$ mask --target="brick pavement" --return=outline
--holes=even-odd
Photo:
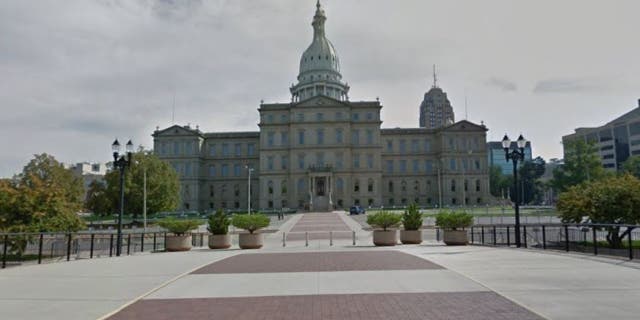
[[[329,239],[331,235],[335,239],[347,239],[352,237],[352,229],[348,227],[338,215],[344,213],[310,213],[304,215],[292,228],[286,236],[288,241],[304,240],[306,236],[310,240],[320,240]],[[308,236],[304,234],[308,232]],[[329,235],[331,231],[333,234]]]

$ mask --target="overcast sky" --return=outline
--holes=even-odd
[[[172,124],[172,107],[175,96],[175,123],[199,125],[202,131],[257,131],[259,102],[290,102],[289,87],[296,79],[300,56],[312,39],[311,21],[316,0],[64,0],[2,0],[0,8],[0,177],[8,177],[19,171],[34,153],[50,152],[63,162],[109,161],[110,145],[115,137],[151,147],[151,135],[156,126],[163,128]],[[437,64],[440,86],[448,93],[458,121],[464,119],[466,95],[469,121],[484,121],[489,129],[488,139],[499,140],[506,131],[514,138],[520,133],[533,142],[534,154],[547,158],[562,157],[561,136],[572,132],[575,127],[600,125],[636,107],[640,96],[640,18],[640,1],[538,0],[534,1],[350,0],[322,0],[328,17],[327,32],[341,59],[343,79],[351,85],[351,101],[380,99],[383,104],[383,127],[417,127],[418,106],[432,82],[432,64]]]

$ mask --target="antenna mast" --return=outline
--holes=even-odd
[[[434,63],[433,68],[433,88],[437,88],[437,79],[436,66]]]

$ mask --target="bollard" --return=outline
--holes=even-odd
[[[127,255],[130,255],[130,251],[131,237],[131,233],[128,234],[127,243]]]
[[[332,232],[331,230],[329,236],[330,234],[330,246],[333,246],[333,241]]]
[[[141,240],[140,238],[141,244],[141,252],[144,252],[144,246],[145,234],[144,231],[141,235]]]
[[[90,250],[90,259],[94,258],[93,257],[94,250],[94,246],[95,234],[92,233],[91,235]]]
[[[354,231],[352,231],[352,245],[355,246],[356,244],[356,232]]]
[[[71,247],[72,237],[71,233],[68,233],[67,246],[67,261],[70,261]]]
[[[43,235],[41,232],[39,239],[38,256],[38,264],[41,264],[42,259],[43,241]]]
[[[546,250],[546,226],[544,225],[542,225],[542,232],[543,250]]]
[[[305,232],[305,245],[307,248],[309,244],[308,233],[309,232]]]
[[[598,255],[598,248],[597,237],[596,228],[594,227],[592,227],[592,236],[594,247],[594,255]],[[629,235],[631,235],[630,233]]]
[[[284,232],[283,231],[282,242],[282,246],[285,247],[286,247],[286,239],[285,241],[286,237],[286,233]]]
[[[497,226],[493,225],[493,243],[495,247],[497,244],[497,236],[496,227]]]
[[[156,251],[157,243],[157,235],[154,231],[153,236],[153,249],[154,253]]]
[[[112,233],[110,236],[110,242],[109,253],[109,257],[112,257],[113,253],[113,244],[114,236]]]

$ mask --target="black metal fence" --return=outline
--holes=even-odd
[[[632,259],[640,258],[640,225],[585,224],[526,224],[520,226],[521,242],[522,247],[546,250],[559,250],[569,252],[576,252],[621,257]],[[471,244],[501,246],[512,246],[516,244],[515,225],[475,225],[468,229],[469,240]],[[616,234],[623,237],[618,246],[613,246],[606,240]]]
[[[0,233],[0,263],[2,268],[13,265],[19,265],[27,263],[35,263],[40,264],[44,262],[84,259],[90,259],[104,257],[112,257],[116,255],[117,243],[117,236],[115,232],[81,232],[77,233]],[[121,255],[129,255],[142,252],[164,251],[166,232],[125,232],[122,237]],[[208,233],[192,233],[192,246],[197,247],[208,246]]]

